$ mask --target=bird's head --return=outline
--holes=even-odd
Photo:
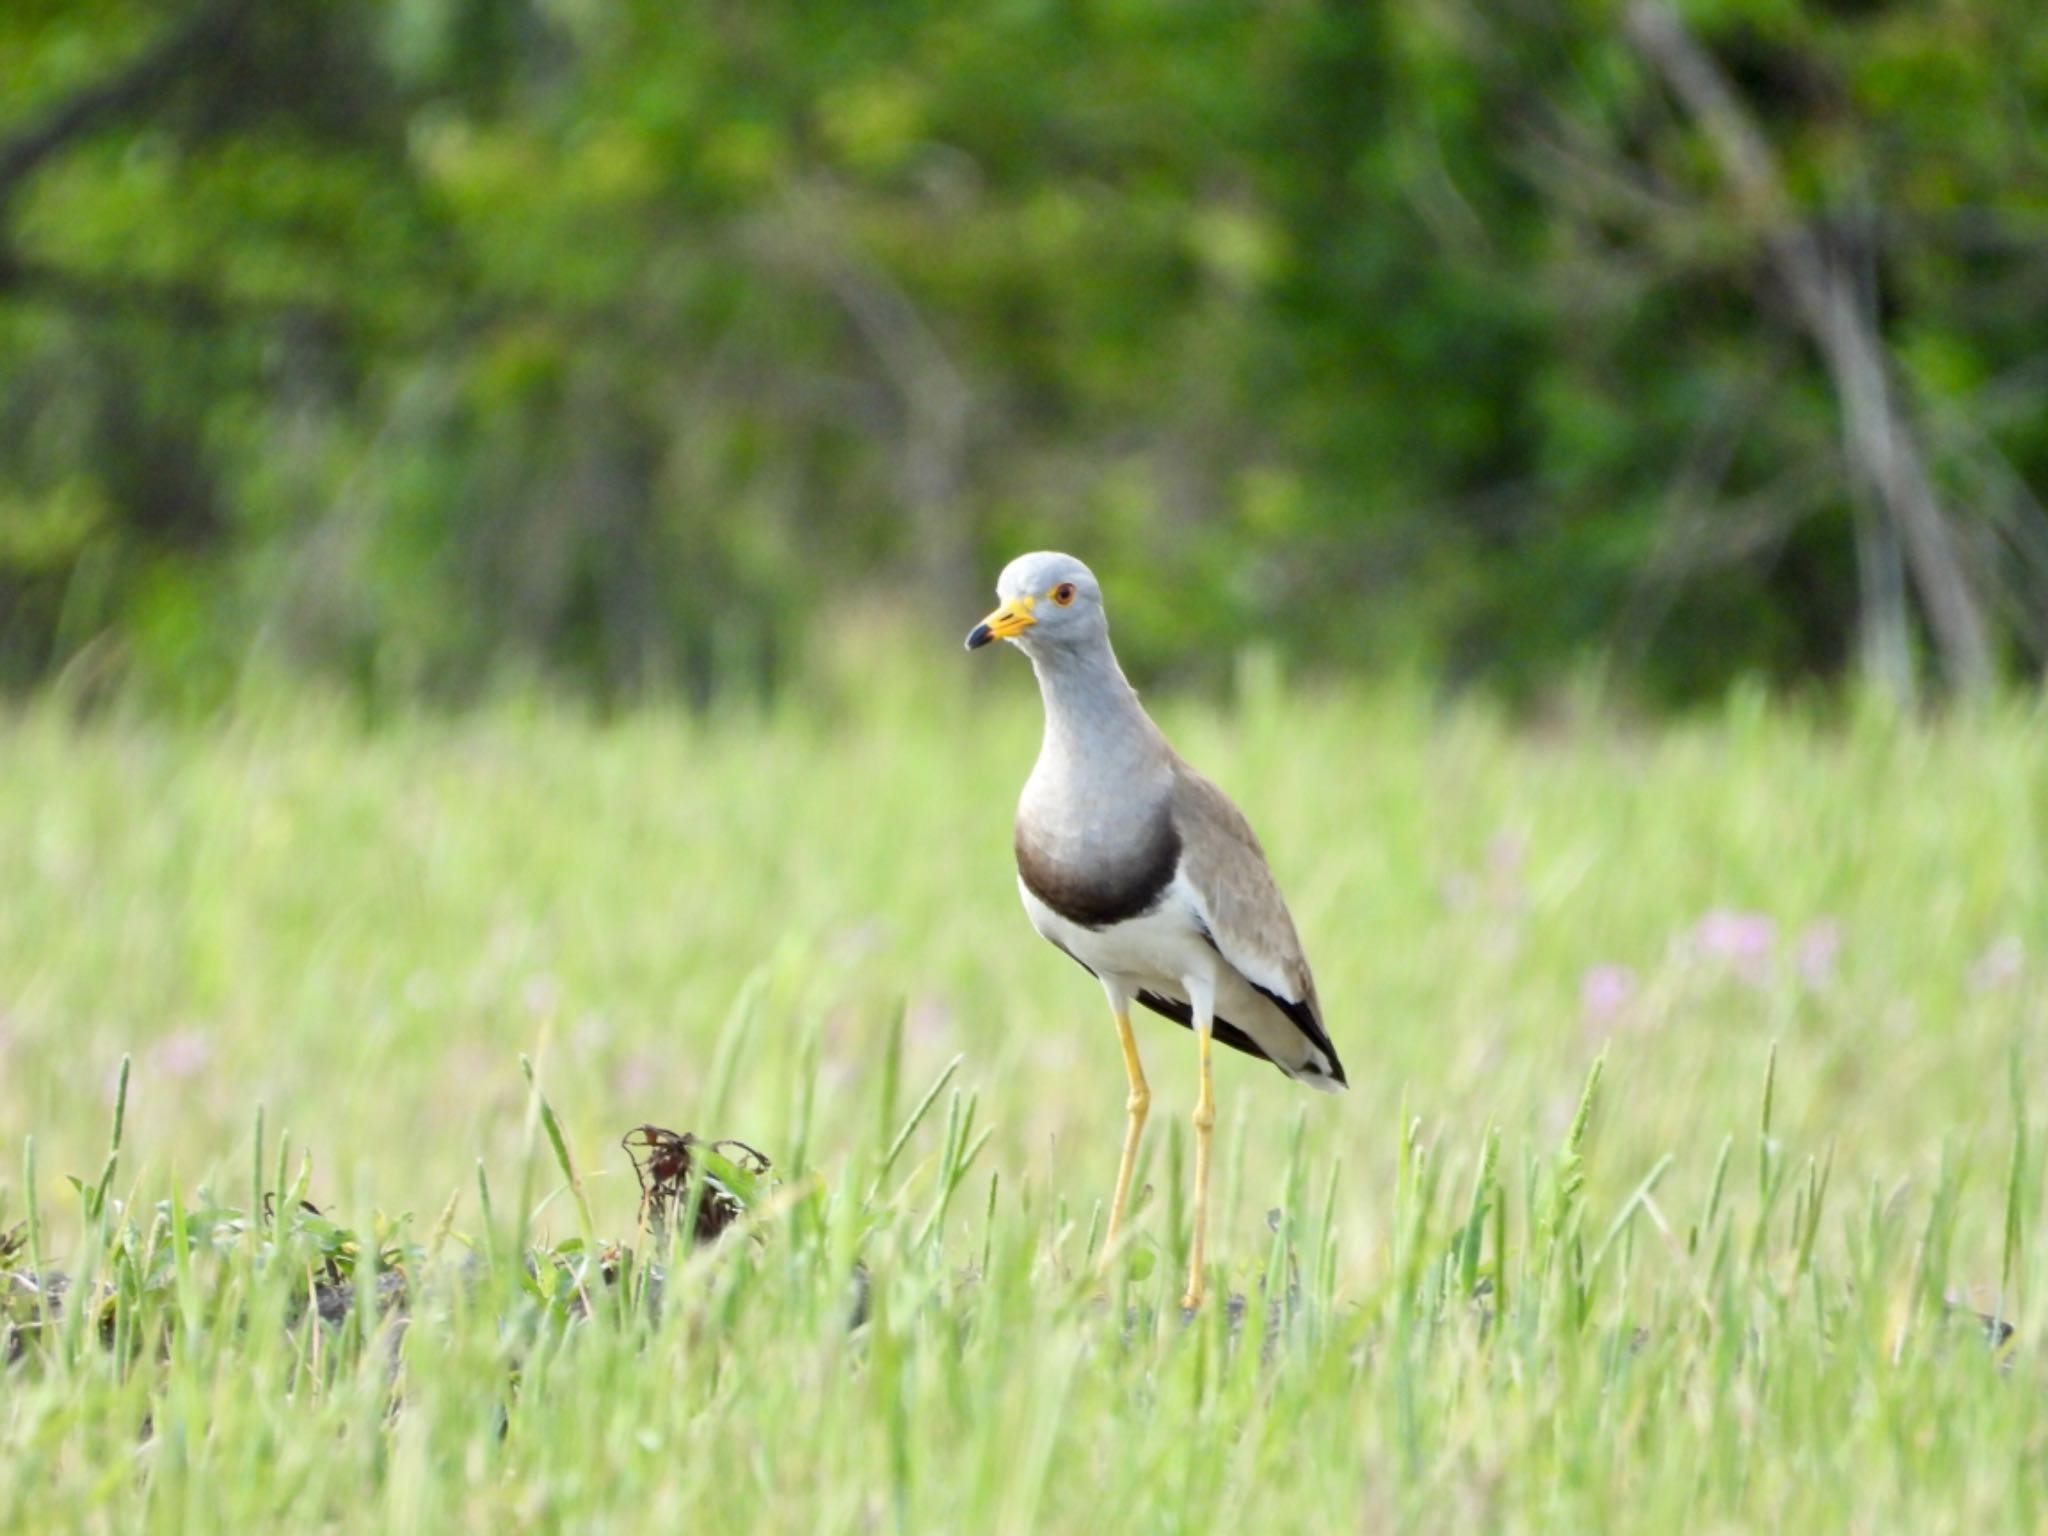
[[[1012,641],[1029,654],[1090,642],[1107,633],[1100,586],[1093,573],[1080,560],[1059,552],[1037,552],[1016,557],[1001,571],[996,588],[1000,605],[968,634],[965,644],[971,651],[999,639]]]

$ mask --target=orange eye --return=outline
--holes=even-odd
[[[1050,595],[1055,604],[1064,607],[1072,604],[1076,595],[1076,587],[1071,583],[1061,583],[1053,589]]]

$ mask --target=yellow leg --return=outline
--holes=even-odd
[[[1116,1186],[1102,1258],[1106,1265],[1115,1248],[1127,1203],[1139,1144],[1149,1110],[1150,1095],[1127,1010],[1119,1006],[1114,1014],[1129,1082],[1129,1096],[1127,1100],[1127,1125]]]
[[[1211,1069],[1211,1031],[1201,1028],[1197,1031],[1199,1055],[1199,1087],[1197,1101],[1192,1117],[1195,1136],[1195,1179],[1189,1272],[1186,1292],[1182,1301],[1183,1308],[1191,1310],[1200,1307],[1205,1287],[1205,1235],[1211,1137],[1215,1116]]]

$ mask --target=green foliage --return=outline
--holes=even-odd
[[[141,79],[0,190],[0,663],[11,678],[134,676],[171,698],[218,701],[252,663],[312,669],[377,699],[475,694],[482,678],[539,672],[602,693],[752,691],[803,673],[849,613],[901,602],[956,627],[1010,552],[1072,546],[1117,582],[1119,635],[1141,669],[1234,650],[1253,631],[1315,667],[1402,665],[1526,691],[1594,648],[1655,695],[1697,696],[1744,672],[1839,673],[1871,620],[1836,398],[1772,283],[1755,230],[1706,147],[1625,42],[1614,5],[1050,6],[533,4],[97,0],[11,7],[0,25],[0,73],[12,82],[0,151],[115,79]],[[1842,260],[1861,263],[1979,567],[2011,575],[2021,610],[1996,615],[2014,660],[2039,654],[2037,487],[2048,482],[2037,266],[2048,45],[2018,0],[1810,7],[1743,1],[1691,9],[1781,159],[1793,195]],[[191,26],[206,40],[152,75],[145,66]]]

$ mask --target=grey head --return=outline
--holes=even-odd
[[[1063,652],[1087,650],[1106,645],[1107,631],[1100,584],[1083,562],[1065,553],[1044,551],[1018,556],[1002,570],[996,587],[1000,605],[968,634],[965,644],[970,651],[998,639],[1011,641],[1036,660]]]

